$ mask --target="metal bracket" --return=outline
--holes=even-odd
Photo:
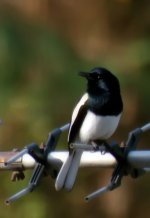
[[[134,150],[135,150],[139,141],[140,137],[141,134],[146,131],[150,130],[150,123],[140,128],[137,128],[130,132],[129,133],[127,141],[124,146],[125,147],[118,147],[120,146],[115,143],[111,144],[110,145],[106,144],[106,148],[116,159],[118,163],[114,170],[109,184],[101,188],[86,196],[85,199],[87,202],[100,195],[109,191],[111,191],[117,188],[121,185],[121,180],[122,182],[123,177],[130,174],[132,178],[137,178],[145,173],[145,170],[143,169],[135,169],[130,166],[129,165],[127,162],[127,155],[129,151]]]
[[[69,124],[67,124],[62,127],[54,129],[53,131],[49,133],[48,139],[46,143],[43,148],[40,148],[37,144],[33,143],[27,146],[21,151],[16,155],[7,161],[5,164],[6,165],[12,164],[14,162],[19,158],[21,158],[24,154],[28,153],[29,154],[35,159],[37,163],[33,171],[29,182],[27,187],[8,198],[5,202],[7,203],[5,204],[9,204],[14,201],[28,193],[33,191],[37,186],[42,176],[45,171],[49,171],[50,166],[47,165],[47,157],[50,152],[54,151],[56,147],[60,136],[62,132],[67,130],[69,128]],[[53,175],[53,169],[50,170],[50,175]]]

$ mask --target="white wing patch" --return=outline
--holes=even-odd
[[[88,93],[85,93],[80,100],[76,106],[72,114],[71,123],[68,136],[69,138],[70,132],[70,131],[75,120],[78,114],[80,107],[85,104],[85,103],[88,99],[89,95],[88,97]]]
[[[88,98],[88,94],[86,93],[85,93],[76,106],[73,112],[72,116],[71,125],[73,124],[78,114],[79,110],[82,105],[84,105]]]

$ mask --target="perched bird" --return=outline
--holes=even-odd
[[[115,131],[118,125],[123,109],[123,104],[120,92],[120,87],[119,82],[116,76],[111,73],[111,72],[104,68],[99,67],[93,69],[89,72],[80,72],[79,75],[87,79],[87,89],[85,93],[80,100],[76,106],[73,112],[69,131],[68,138],[68,144],[78,141],[82,143],[98,143],[107,140]],[[70,191],[73,186],[79,166],[82,153],[82,150],[75,150],[69,149],[69,155],[66,161],[63,165],[60,171],[56,180],[55,186],[58,191],[62,188],[65,188]]]

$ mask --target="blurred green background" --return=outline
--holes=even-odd
[[[119,128],[113,138],[120,142],[127,138],[128,131],[149,121],[150,101],[149,102],[150,87],[150,2],[145,0],[141,1],[127,0],[91,0],[71,1],[63,0],[58,1],[50,0],[0,0],[0,118],[5,122],[0,128],[0,151],[7,151],[17,147],[21,149],[27,144],[34,141],[38,144],[46,140],[49,131],[70,121],[72,110],[85,88],[85,82],[76,75],[81,70],[89,70],[93,67],[98,66],[106,67],[116,74],[120,80],[124,106],[124,114]],[[23,187],[27,184],[30,173],[26,172],[27,177],[24,182],[11,183],[9,179],[10,173],[1,171],[0,178],[1,183],[0,200],[0,217],[30,218],[65,217],[84,217],[88,218],[103,217],[112,217],[117,218],[124,217],[149,218],[150,214],[149,206],[150,198],[149,175],[142,177],[136,181],[125,177],[122,187],[116,191],[106,194],[87,204],[83,200],[84,196],[108,182],[111,171],[102,169],[81,169],[74,188],[70,193],[55,191],[54,182],[49,178],[44,179],[37,191],[26,196],[8,207],[3,204],[4,199]],[[148,133],[142,138],[139,148],[148,148],[150,137]],[[66,149],[66,133],[59,143],[59,149]]]

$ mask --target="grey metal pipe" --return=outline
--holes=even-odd
[[[84,151],[80,162],[80,167],[102,167],[111,168],[115,166],[116,164],[116,159],[109,153],[102,154],[100,151],[92,152],[94,151]],[[150,150],[138,150],[134,151],[130,151],[127,157],[127,159],[130,165],[137,168],[150,168]],[[0,165],[0,170],[10,170],[16,167],[16,168],[31,169],[34,167],[36,162],[32,156],[28,154],[24,154],[24,155],[11,165],[9,167],[4,165],[4,160],[1,160]],[[68,155],[68,151],[56,151],[49,153],[47,160],[49,164],[55,164],[58,159],[59,164],[60,163],[64,163],[62,162],[66,161]],[[3,156],[3,152],[1,152],[1,156]],[[7,152],[4,152],[5,156]]]

